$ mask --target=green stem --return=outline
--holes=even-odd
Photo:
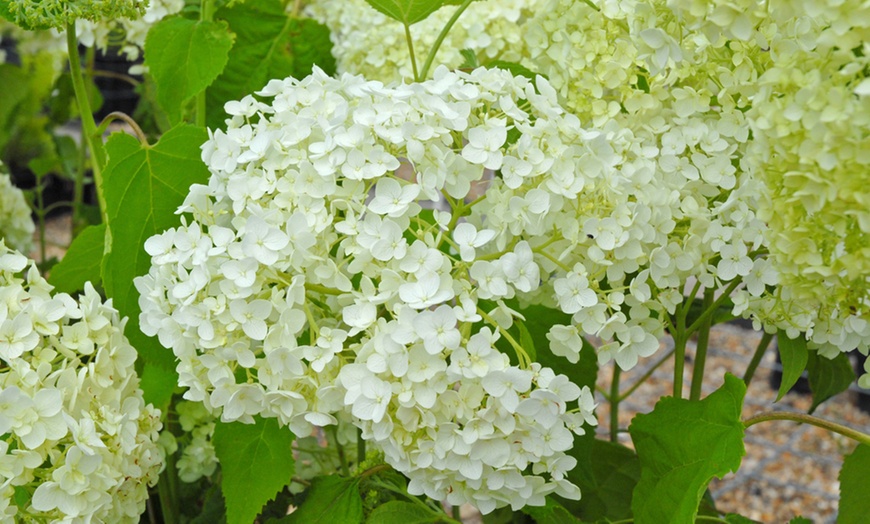
[[[527,370],[531,365],[531,359],[529,356],[519,343],[513,338],[508,331],[504,329],[490,316],[480,308],[476,310],[481,317],[493,326],[497,327],[500,333],[510,344],[514,349],[518,359],[519,367]]]
[[[657,369],[673,356],[676,348],[672,348],[658,361],[649,369],[627,390],[618,397],[620,402],[624,400],[628,397],[649,379],[655,371]]]
[[[404,26],[406,42],[409,50],[410,59],[415,82],[420,82],[421,78],[418,71],[412,37],[410,31],[410,25],[405,22]]]
[[[461,520],[461,511],[460,506],[454,505],[452,507],[452,515],[453,519],[457,520]]]
[[[744,427],[748,428],[761,422],[776,420],[788,420],[801,423],[805,423],[831,431],[847,437],[862,444],[870,445],[870,435],[864,433],[840,424],[802,413],[779,411],[777,412],[763,413],[755,416],[743,421]]]
[[[178,515],[177,486],[177,473],[174,455],[167,455],[166,460],[166,465],[164,471],[160,474],[160,478],[158,484],[158,491],[164,524],[175,524],[179,522]]]
[[[760,341],[747,368],[743,378],[744,383],[748,386],[750,383],[762,359],[765,352],[774,336],[774,334],[764,332]]]
[[[429,52],[420,74],[419,79],[426,79],[435,57],[446,36],[464,11],[469,7],[473,0],[464,0],[441,31]]]
[[[702,322],[706,321],[707,317],[712,317],[715,312],[722,303],[729,298],[731,293],[742,283],[742,279],[735,278],[716,300],[712,303],[710,308],[704,311],[699,318],[688,327],[687,334],[693,333],[698,330]]]
[[[74,22],[69,22],[66,29],[67,44],[70,66],[70,74],[78,106],[83,129],[83,134],[91,154],[93,175],[103,222],[108,224],[106,205],[103,192],[102,173],[107,163],[107,155],[101,138],[98,134],[82,72],[81,62],[79,56]]]
[[[378,473],[384,471],[391,469],[391,466],[387,464],[379,464],[368,469],[362,472],[359,476],[360,478],[364,478]]]
[[[706,317],[700,327],[696,349],[695,361],[693,367],[693,372],[690,396],[690,400],[699,400],[701,395],[710,331],[712,323],[712,315]],[[704,292],[703,307],[704,312],[710,308],[714,300],[713,290],[709,289]]]
[[[618,364],[614,360],[610,392],[610,438],[611,442],[618,442],[618,430],[619,422],[618,418],[620,397],[619,396],[619,385],[621,370]]]
[[[36,212],[38,220],[38,226],[40,238],[40,262],[45,264],[46,258],[46,237],[45,239],[46,226],[45,217],[47,213],[44,204],[44,194],[43,177],[37,174],[35,187],[36,193]]]
[[[366,460],[366,443],[361,434],[362,433],[360,429],[357,429],[357,468]]]
[[[339,460],[341,465],[342,474],[346,477],[350,477],[350,472],[344,450],[339,441],[338,437],[337,426],[330,426],[331,431],[333,435],[333,439],[335,443]]]
[[[98,129],[102,131],[108,128],[111,123],[116,120],[121,120],[125,123],[130,126],[137,138],[144,147],[148,147],[149,146],[146,135],[134,119],[125,113],[116,111],[108,114],[101,122]]]

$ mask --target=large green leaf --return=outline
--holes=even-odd
[[[425,19],[444,4],[444,0],[366,0],[375,9],[389,17],[409,26]]]
[[[0,98],[0,151],[9,139],[9,129],[17,106],[27,97],[28,91],[28,86],[27,77],[21,68],[11,64],[0,64],[0,85],[3,85],[3,94]]]
[[[160,365],[169,372],[174,372],[174,357],[171,351],[161,347],[157,341],[141,333],[138,321],[140,311],[137,293],[133,284],[134,277],[149,273],[150,259],[144,249],[144,242],[151,236],[179,224],[175,212],[187,194],[192,183],[207,183],[209,172],[200,159],[200,145],[208,139],[205,129],[189,126],[180,126],[169,131],[153,146],[144,145],[131,136],[120,133],[112,135],[106,144],[109,160],[103,179],[112,248],[105,256],[102,271],[104,289],[122,315],[129,317],[126,333],[132,344],[146,361]]]
[[[229,59],[224,71],[207,92],[209,126],[213,128],[221,127],[226,116],[222,108],[227,101],[238,100],[261,89],[271,80],[290,76],[301,78],[309,74],[315,64],[331,76],[335,71],[335,60],[332,55],[328,29],[314,20],[288,17],[280,0],[261,0],[263,1],[241,3],[219,10],[216,16],[226,21],[236,36],[236,42],[229,54]]]
[[[426,509],[420,505],[409,502],[394,500],[378,506],[372,511],[366,519],[366,524],[432,524],[444,522],[444,519],[433,511]]]
[[[740,418],[746,387],[742,380],[728,374],[722,387],[703,400],[695,401],[666,397],[659,401],[651,413],[636,415],[629,429],[641,464],[641,477],[633,493],[632,509],[635,522],[656,524],[693,522],[698,510],[699,503],[710,480],[738,469],[745,451],[743,444],[744,428]]]
[[[233,45],[233,35],[224,22],[196,21],[180,17],[167,17],[153,26],[148,32],[145,49],[145,62],[156,84],[157,99],[174,125],[181,120],[185,103],[204,90],[221,74],[228,61],[228,54]]]
[[[579,524],[582,522],[570,513],[566,508],[557,501],[548,497],[545,506],[527,506],[523,508],[523,512],[533,517],[537,524]]]
[[[855,379],[855,373],[845,353],[840,353],[833,359],[829,359],[823,356],[819,356],[817,351],[809,351],[807,367],[809,383],[813,400],[809,413],[813,412],[819,405],[828,399],[846,390]]]
[[[93,285],[98,285],[101,279],[100,270],[100,262],[103,257],[106,226],[103,224],[86,227],[73,241],[62,260],[52,268],[48,282],[54,286],[56,291],[70,294],[84,289],[84,283],[90,281]]]
[[[550,351],[550,343],[546,336],[553,324],[568,325],[572,323],[571,316],[556,309],[536,305],[516,310],[526,318],[522,322],[530,339],[534,344],[536,356],[535,360],[545,366],[553,369],[558,373],[565,374],[571,381],[580,386],[588,386],[594,389],[598,371],[597,355],[594,348],[584,339],[579,350],[579,361],[571,364],[566,358],[555,355]]]
[[[562,501],[563,505],[570,509],[574,515],[584,520],[593,522],[605,518],[612,520],[622,520],[631,518],[631,504],[632,492],[640,478],[640,463],[634,451],[620,444],[602,440],[581,438],[569,453],[578,459],[578,466],[569,473],[569,479],[580,487],[582,498],[578,501]]]
[[[292,451],[293,433],[288,429],[280,427],[276,419],[255,418],[255,424],[229,423],[217,422],[213,438],[216,454],[221,465],[221,487],[226,503],[228,524],[248,524],[252,522],[265,504],[290,483],[295,464]]]
[[[794,339],[789,338],[782,329],[777,334],[777,343],[783,367],[782,378],[776,401],[778,401],[791,389],[801,376],[807,365],[808,355],[807,342],[805,338],[801,335]]]
[[[867,495],[867,479],[870,472],[870,446],[863,444],[857,447],[853,452],[845,457],[839,477],[840,487],[840,495],[838,524],[857,524],[866,523],[870,510],[870,499]]]
[[[280,521],[284,524],[358,524],[364,521],[362,499],[359,493],[359,478],[345,478],[333,475],[322,477],[316,477],[305,500],[296,511]]]
[[[140,388],[142,389],[145,402],[153,405],[165,413],[169,406],[174,391],[177,386],[177,376],[173,373],[167,373],[165,369],[153,363],[145,363],[140,378]]]

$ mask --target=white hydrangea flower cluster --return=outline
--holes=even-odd
[[[78,301],[66,294],[51,294],[52,287],[40,276],[35,266],[0,240],[0,422],[0,520],[20,522],[138,522],[148,495],[148,487],[155,484],[164,459],[156,443],[160,426],[160,412],[144,402],[133,366],[137,354],[123,335],[123,323],[109,301],[105,303],[89,283]]]
[[[118,47],[120,52],[131,62],[139,59],[143,51],[147,34],[150,28],[165,17],[178,13],[183,9],[185,4],[184,0],[150,0],[147,5],[142,16],[137,18],[116,18],[94,22],[82,19],[76,21],[76,31],[79,42],[88,47],[95,47],[101,51],[106,52],[109,47]]]
[[[330,28],[333,46],[332,53],[336,59],[338,72],[361,74],[367,78],[387,82],[413,79],[413,71],[403,25],[374,9],[364,0],[317,0],[307,5],[306,14]],[[540,0],[483,0],[472,3],[462,15],[443,41],[433,64],[458,68],[464,61],[460,51],[467,49],[473,50],[482,64],[490,60],[518,61],[521,56],[522,24],[535,10]],[[422,64],[440,32],[453,14],[457,6],[445,6],[411,28],[418,66]]]
[[[0,240],[5,240],[6,244],[18,251],[28,253],[33,245],[32,237],[36,227],[31,217],[31,212],[23,193],[20,189],[13,185],[9,175],[3,172],[3,165],[0,161]]]
[[[60,75],[67,61],[67,47],[64,34],[54,29],[44,30],[27,31],[0,17],[0,42],[5,38],[13,42],[15,51],[19,57],[37,57],[33,60],[44,61],[50,61],[56,74]],[[5,51],[0,51],[0,63],[6,63],[9,58]]]
[[[542,504],[548,492],[576,498],[580,493],[565,475],[577,462],[565,453],[584,423],[594,424],[592,391],[532,362],[508,331],[515,315],[502,300],[533,295],[543,284],[560,289],[563,309],[574,314],[586,301],[586,275],[579,266],[562,270],[558,250],[548,250],[558,229],[555,217],[583,205],[582,188],[600,183],[613,171],[604,134],[582,130],[576,118],[564,113],[547,81],[513,77],[507,71],[478,69],[467,75],[440,67],[430,82],[389,87],[348,74],[334,80],[318,70],[304,80],[273,80],[255,97],[228,103],[227,131],[214,131],[202,150],[213,176],[207,186],[195,185],[180,210],[192,214],[193,220],[149,239],[144,246],[153,259],[149,275],[134,280],[140,296],[142,330],[174,350],[185,397],[220,413],[224,421],[250,421],[253,416],[276,417],[300,436],[349,412],[365,438],[384,451],[388,462],[411,479],[410,491],[453,503],[472,502],[485,512],[504,505]],[[466,202],[469,189],[489,171],[503,171],[486,197]],[[502,337],[515,349],[521,365],[514,365],[494,346]],[[451,212],[422,210],[426,201],[448,202]]]

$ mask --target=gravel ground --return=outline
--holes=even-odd
[[[765,523],[785,522],[798,515],[812,519],[816,524],[836,523],[839,488],[838,476],[843,456],[854,448],[854,443],[844,437],[813,427],[786,421],[758,423],[747,430],[745,442],[747,454],[738,473],[713,481],[710,486],[718,509],[725,512],[735,512]],[[711,332],[703,392],[707,395],[722,385],[726,371],[741,377],[761,336],[757,333],[731,324],[715,326]],[[779,403],[774,403],[776,393],[769,385],[769,377],[778,367],[772,346],[767,352],[747,392],[743,414],[745,418],[761,412],[776,410],[807,411],[811,402],[809,396],[789,392]],[[621,428],[626,428],[635,414],[649,412],[660,397],[673,393],[673,361],[663,365],[620,406],[619,422]],[[855,407],[855,400],[861,392],[853,384],[853,389],[828,401],[818,408],[814,415],[870,433],[870,416]],[[46,227],[47,257],[62,258],[70,239],[70,221],[68,215],[49,220]],[[640,362],[635,369],[622,374],[621,383],[626,389],[643,375],[673,343],[666,338],[658,355]],[[608,438],[609,406],[599,394],[599,438]],[[684,398],[689,393],[694,345],[689,342],[684,381]],[[612,367],[600,370],[598,386],[605,391],[609,390]],[[469,506],[463,509],[463,522],[480,523],[480,515]],[[628,432],[620,434],[620,441],[631,447]],[[38,259],[38,248],[30,255]]]

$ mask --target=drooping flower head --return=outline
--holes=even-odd
[[[161,426],[159,411],[145,404],[133,366],[137,354],[123,335],[123,323],[109,301],[105,303],[89,283],[78,300],[62,293],[52,295],[52,288],[39,274],[36,267],[22,255],[9,249],[0,239],[0,501],[0,519],[27,522],[67,521],[98,522],[138,522],[146,502],[149,487],[155,484],[164,459],[155,441]]]
[[[333,80],[318,70],[303,80],[274,80],[254,96],[225,105],[232,118],[203,146],[203,158],[213,174],[208,186],[194,186],[182,208],[193,220],[148,240],[145,246],[153,261],[149,274],[134,281],[141,295],[141,328],[175,352],[186,399],[200,401],[227,421],[250,421],[253,416],[276,417],[300,435],[348,416],[384,454],[387,461],[410,478],[410,491],[455,503],[472,502],[486,512],[503,505],[542,504],[547,493],[578,497],[578,490],[564,475],[577,462],[565,454],[585,422],[594,424],[592,392],[533,362],[507,333],[516,313],[503,301],[528,295],[565,272],[540,252],[556,226],[547,213],[565,207],[604,168],[592,160],[603,137],[585,130],[559,107],[546,81],[512,77],[507,71],[479,69],[467,75],[438,68],[432,81],[391,87],[348,74]],[[473,186],[500,170],[511,175],[491,180],[499,198],[466,198]],[[520,357],[516,366],[500,348]],[[582,291],[574,302],[590,300]]]

